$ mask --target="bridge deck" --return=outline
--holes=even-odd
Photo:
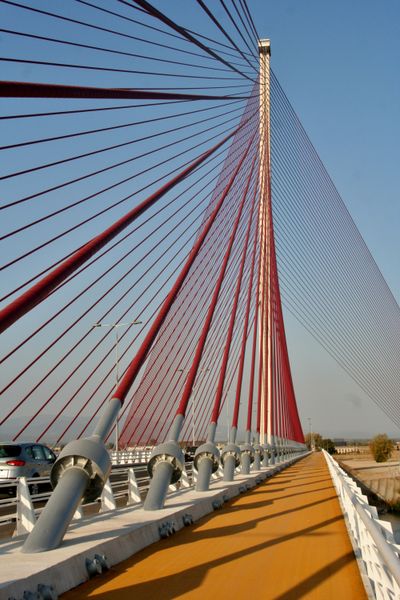
[[[133,598],[140,600],[159,598],[166,600],[178,598],[241,599],[252,595],[264,599],[286,600],[302,598],[324,600],[343,598],[360,600],[366,596],[338,502],[323,455],[315,454],[290,467],[246,494],[230,502],[220,511],[133,556],[100,578],[95,579],[64,595],[64,600],[93,597],[99,600],[127,600]]]

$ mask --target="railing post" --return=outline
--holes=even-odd
[[[128,500],[127,504],[132,505],[141,503],[141,497],[134,470],[133,468],[128,468]]]
[[[22,477],[18,479],[17,490],[17,494],[16,527],[13,535],[17,536],[31,532],[36,522],[36,518],[32,502],[26,477]]]

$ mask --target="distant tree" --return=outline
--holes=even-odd
[[[311,449],[311,446],[318,450],[321,448],[322,440],[322,436],[318,433],[314,432],[306,434],[305,438],[305,442],[309,450]]]
[[[326,439],[322,439],[321,447],[325,450],[330,454],[334,454],[336,452],[336,448],[334,443],[331,439],[327,438]]]
[[[394,446],[393,442],[388,437],[386,434],[377,434],[370,442],[369,446],[372,454],[376,462],[386,462],[391,456]]]

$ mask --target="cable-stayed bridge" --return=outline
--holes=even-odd
[[[2,34],[7,41],[7,54],[2,57],[2,204],[2,389],[1,436],[11,443],[29,439],[63,448],[52,470],[53,493],[38,523],[23,544],[25,555],[49,551],[61,545],[68,525],[82,502],[98,498],[111,471],[109,444],[121,449],[152,446],[149,468],[152,479],[143,510],[162,511],[170,486],[182,480],[185,445],[196,448],[194,494],[207,494],[221,464],[225,484],[234,482],[239,465],[242,476],[271,471],[304,455],[305,447],[292,376],[284,322],[284,305],[372,400],[398,425],[399,307],[270,65],[270,42],[260,36],[246,1],[220,2],[220,11],[200,0],[195,3],[196,20],[188,25],[169,7],[140,0],[103,3],[80,0],[63,5],[3,1]]]

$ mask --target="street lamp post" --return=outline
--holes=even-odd
[[[231,442],[230,441],[230,435],[229,416],[229,405],[230,391],[229,389],[226,395],[226,415],[227,425],[226,423],[227,429],[227,443]]]
[[[310,444],[310,448],[312,451],[313,447],[312,428],[311,423],[311,419],[312,418],[308,417],[309,426]]]
[[[133,325],[137,325],[142,323],[142,321],[135,320],[130,322],[114,323],[102,323],[98,322],[94,323],[93,327],[106,327],[113,328],[115,333],[115,388],[117,388],[119,380],[119,335],[118,331],[119,327]],[[117,417],[115,424],[115,449],[118,453],[119,449],[119,418]]]

